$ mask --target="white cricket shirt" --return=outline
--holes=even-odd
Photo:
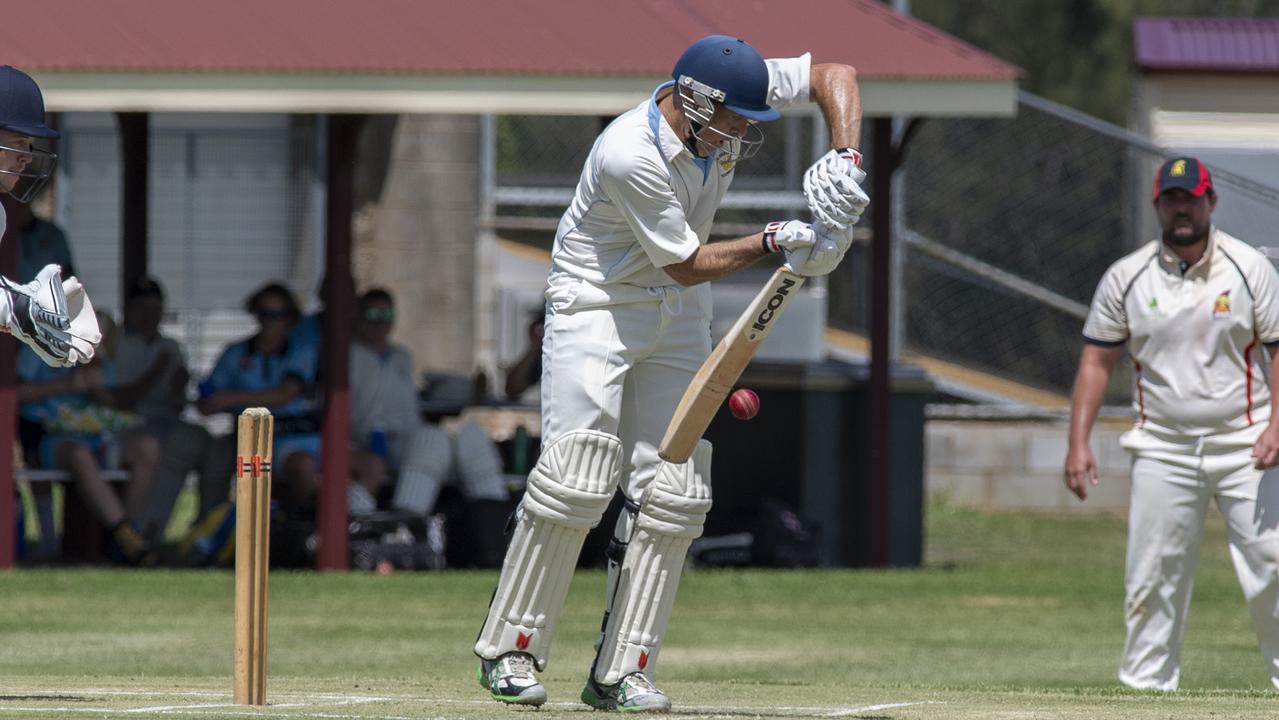
[[[1084,329],[1085,341],[1110,347],[1127,341],[1135,372],[1134,408],[1138,427],[1180,435],[1197,436],[1233,431],[1264,424],[1269,418],[1268,358],[1261,345],[1272,346],[1279,341],[1279,279],[1272,263],[1252,246],[1213,228],[1204,257],[1183,271],[1181,260],[1158,239],[1112,264],[1097,288]]]
[[[658,111],[656,96],[675,83],[669,82],[658,87],[650,98],[617,118],[598,137],[586,161],[573,200],[559,224],[553,248],[552,277],[561,272],[600,285],[623,283],[644,287],[661,287],[675,284],[661,267],[685,260],[708,239],[713,217],[733,178],[733,172],[723,173],[713,156],[705,160],[696,159]],[[807,54],[797,58],[767,60],[770,81],[769,104],[778,110],[809,99],[811,57]]]

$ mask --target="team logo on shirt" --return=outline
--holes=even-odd
[[[1231,315],[1230,292],[1231,291],[1227,290],[1220,293],[1216,298],[1213,305],[1213,318],[1227,318]]]
[[[1163,317],[1164,315],[1159,305],[1157,298],[1152,297],[1147,304],[1147,309],[1144,317]]]
[[[716,159],[722,174],[726,174],[735,168],[736,157],[728,153],[719,153]]]

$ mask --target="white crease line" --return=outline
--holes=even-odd
[[[158,706],[126,709],[119,711],[126,713],[138,713],[161,712],[173,710],[177,710],[207,708],[219,708],[236,707],[233,703],[219,703],[215,704],[181,705]]]
[[[945,704],[945,701],[910,701],[904,702],[876,704],[851,708],[838,708],[806,706],[707,706],[677,705],[677,711],[715,716],[730,714],[757,714],[762,710],[813,714],[825,717],[844,717],[860,713],[920,705]],[[398,701],[428,701],[444,705],[490,705],[493,701],[489,699],[442,698],[425,696],[349,696],[331,693],[314,694],[295,691],[272,693],[274,697],[299,698],[311,701],[328,701],[343,705]],[[73,689],[54,691],[24,691],[17,689],[7,689],[0,692],[19,692],[30,695],[56,697],[60,695],[88,694],[134,696],[162,696],[227,697],[227,693],[211,691],[140,691],[97,689]],[[234,708],[235,704],[211,704],[205,705],[170,706],[116,710],[112,712],[136,713],[151,712],[198,715],[206,713],[190,712],[202,708]],[[0,714],[16,711],[25,712],[68,712],[97,713],[105,710],[85,708],[17,708],[0,703]],[[272,708],[287,708],[305,707],[307,702],[273,703],[257,711],[246,711],[226,714],[258,716]],[[361,716],[330,714],[304,714],[290,717],[350,719],[365,717]],[[581,703],[565,701],[546,703],[547,706],[582,709]],[[388,718],[385,720],[411,720],[408,718]]]
[[[828,717],[841,717],[859,713],[913,706],[920,705],[926,705],[947,704],[943,701],[912,701],[910,702],[903,702],[873,705],[841,710],[829,713]]]
[[[140,710],[120,710],[108,708],[70,708],[26,707],[0,706],[0,717],[15,713],[58,713],[107,714],[136,712]],[[322,713],[293,713],[280,716],[286,718],[312,718],[322,720],[371,720],[371,716]],[[220,711],[218,716],[266,717],[270,717],[267,713],[270,708],[282,706],[268,706],[259,711]],[[195,710],[172,709],[174,710],[150,709],[154,712],[165,715],[181,715],[204,716],[209,713]],[[422,720],[415,718],[396,716],[378,716],[378,720]],[[224,704],[206,706],[184,706],[188,708],[225,708]]]
[[[131,713],[140,713],[157,712],[166,713],[175,711],[190,710],[205,708],[236,708],[241,706],[235,703],[219,703],[217,704],[175,705],[146,707],[125,709],[118,712]],[[260,708],[264,711],[277,708],[289,708],[306,707],[305,703],[271,703]]]
[[[25,695],[44,697],[57,697],[63,695],[86,695],[143,696],[196,697],[220,697],[229,698],[232,693],[221,691],[179,691],[157,690],[123,690],[99,688],[78,688],[55,690],[28,690],[21,688],[0,686],[0,698],[6,693],[19,693]],[[276,696],[303,699],[312,699],[347,702],[369,702],[388,701],[396,698],[381,696],[351,695],[332,693],[310,693],[302,691],[276,691],[269,694]]]
[[[323,698],[334,702],[339,705],[365,704],[377,702],[389,702],[394,698],[377,696],[334,696]],[[319,696],[310,696],[314,698]]]
[[[396,716],[381,716],[357,715],[326,713],[293,713],[285,715],[280,715],[279,718],[315,718],[325,720],[423,720],[420,718],[416,718]],[[277,706],[270,706],[257,711],[220,712],[218,716],[268,717],[272,717],[267,712],[268,708]],[[161,713],[165,715],[180,715],[203,716],[208,713],[200,712],[175,710]]]
[[[73,708],[69,707],[63,708],[31,707],[17,707],[4,705],[0,707],[0,714],[9,714],[14,712],[33,713],[87,713],[102,714],[114,712],[115,711],[105,708]]]
[[[0,695],[7,693],[21,693],[27,695],[37,696],[56,697],[62,695],[83,695],[87,694],[133,696],[141,695],[150,696],[164,695],[178,697],[188,696],[197,697],[229,697],[231,693],[215,691],[185,691],[141,690],[135,691],[91,688],[87,689],[39,690],[25,690],[21,688],[12,688],[0,687]]]
[[[229,702],[230,694],[223,692],[212,692],[192,691],[188,692],[144,691],[116,691],[89,689],[54,691],[27,691],[19,689],[0,689],[0,709],[4,709],[3,696],[6,692],[30,696],[56,698],[63,696],[85,695],[161,697],[213,697],[226,698],[228,702],[217,705],[174,705],[175,710],[185,707],[235,707],[234,702]],[[393,698],[381,696],[350,696],[330,693],[316,694],[297,692],[271,692],[271,697],[294,701],[290,703],[269,703],[269,707],[303,707],[309,704],[331,703],[338,705],[353,705],[392,701]],[[136,710],[125,710],[130,713]]]

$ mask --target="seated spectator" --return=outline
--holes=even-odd
[[[290,334],[300,317],[300,310],[292,293],[281,284],[265,285],[246,300],[246,310],[258,319],[258,332],[250,338],[229,345],[221,355],[209,377],[200,384],[200,398],[196,407],[206,415],[221,413],[238,414],[248,407],[265,407],[274,415],[273,493],[290,515],[301,517],[313,515],[318,483],[317,467],[320,449],[320,425],[313,398],[317,359],[315,347],[300,348],[290,342]],[[235,450],[235,435],[218,439],[217,452],[233,459]]]
[[[19,428],[29,466],[68,471],[80,497],[111,534],[114,551],[120,559],[134,564],[148,557],[151,548],[130,521],[128,507],[139,507],[149,485],[160,450],[157,440],[137,431],[142,421],[138,416],[120,410],[119,388],[112,380],[110,323],[100,321],[105,338],[93,362],[73,368],[56,368],[46,365],[35,353],[23,348],[18,357]],[[101,468],[118,465],[132,471],[124,503],[101,475]]]
[[[122,329],[116,341],[114,355],[119,398],[122,408],[138,414],[144,420],[139,433],[154,437],[162,448],[150,492],[127,510],[147,540],[153,544],[161,540],[177,497],[190,471],[201,470],[201,515],[219,502],[226,500],[229,478],[233,470],[233,459],[227,458],[210,466],[209,451],[211,439],[204,427],[181,420],[180,416],[187,403],[186,388],[190,376],[182,348],[176,341],[161,334],[160,325],[164,312],[164,291],[156,280],[142,276],[127,290]]]
[[[62,229],[55,224],[37,216],[30,205],[26,203],[14,203],[8,206],[8,221],[11,226],[19,228],[19,256],[18,277],[33,277],[47,264],[57,264],[61,266],[62,275],[65,279],[76,274],[68,241]]]
[[[358,448],[384,457],[393,485],[390,507],[423,515],[432,514],[441,489],[446,483],[456,483],[466,501],[507,501],[509,495],[497,449],[479,426],[467,423],[452,437],[439,427],[421,420],[418,403],[419,394],[414,379],[414,361],[410,350],[389,340],[396,312],[391,295],[384,289],[371,289],[358,299],[356,327],[350,357],[353,444]]]

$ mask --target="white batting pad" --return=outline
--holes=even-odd
[[[531,653],[539,670],[545,669],[550,644],[586,534],[598,523],[619,483],[622,463],[620,439],[599,431],[576,431],[563,435],[543,450],[529,478],[517,515],[518,519],[487,618],[475,645],[476,655],[491,660],[511,651]]]
[[[712,503],[710,482],[711,444],[702,439],[687,462],[679,464],[662,463],[642,502],[622,565],[615,597],[594,669],[595,680],[604,685],[612,685],[628,674],[640,671],[651,677],[663,637],[670,619],[679,580],[691,541],[700,536]]]
[[[456,473],[463,493],[468,501],[483,500],[506,501],[509,496],[502,468],[502,462],[497,447],[480,426],[472,422],[468,422],[455,432],[456,459]]]
[[[453,470],[453,450],[447,433],[438,427],[430,425],[420,425],[408,440],[404,449],[402,466],[396,484],[392,504],[393,508],[424,514],[433,510],[442,486],[448,479]]]

